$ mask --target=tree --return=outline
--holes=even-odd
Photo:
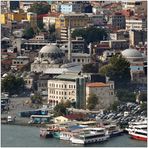
[[[98,73],[98,64],[96,63],[91,63],[83,65],[82,71],[84,72],[82,73]]]
[[[66,108],[63,102],[62,102],[58,104],[54,107],[54,114],[55,116],[66,115]]]
[[[110,79],[111,80],[115,82],[115,88],[125,88],[129,84],[131,79],[130,70],[130,63],[124,58],[120,55],[114,55],[110,60],[108,65],[106,65],[102,67],[101,66],[100,73],[104,74],[104,75],[109,77]]]
[[[148,101],[147,100],[147,93],[140,93],[139,97],[138,95],[138,100],[144,102]]]
[[[28,28],[24,30],[24,35],[22,36],[26,39],[30,39],[34,37],[35,33],[33,29],[34,28]]]
[[[48,3],[42,2],[36,2],[38,3],[33,3],[35,4],[31,5],[31,7],[26,11],[31,12],[37,13],[37,15],[43,14],[47,14],[50,10],[50,5]]]
[[[31,102],[34,104],[42,104],[42,100],[43,102],[42,97],[39,93],[35,93],[32,97],[31,95]]]
[[[114,102],[110,107],[111,110],[116,111],[117,111],[117,106],[119,105],[119,101],[114,101]]]
[[[64,104],[65,107],[67,108],[71,107],[71,101],[67,100]]]
[[[91,43],[96,42],[103,40],[107,38],[107,33],[105,29],[97,28],[93,26],[92,28],[92,26],[90,27],[81,29],[77,29],[72,32],[72,38],[79,37],[83,37],[88,44],[91,42]]]
[[[45,29],[44,30],[44,25],[43,20],[37,20],[37,25],[39,30],[44,31]]]
[[[56,29],[55,31],[55,24],[51,24],[53,25],[49,25],[49,30],[48,30],[50,34],[55,33]]]
[[[1,87],[3,92],[8,92],[10,96],[14,94],[19,94],[23,89],[24,91],[24,87],[25,83],[23,79],[24,78],[16,77],[13,75],[8,74],[10,75],[7,76],[3,79],[2,80]]]
[[[130,91],[127,89],[118,89],[117,92],[117,96],[119,99],[119,101],[124,102],[135,102],[136,100],[136,94],[135,93]]]
[[[94,94],[90,94],[89,98],[88,96],[87,104],[87,108],[90,110],[95,108],[97,104],[98,100],[98,97]]]

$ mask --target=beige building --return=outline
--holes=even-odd
[[[61,116],[57,116],[59,117],[55,117],[53,120],[54,123],[58,123],[59,124],[64,123],[70,121],[68,118]]]
[[[141,42],[144,44],[146,42],[147,38],[147,31],[141,30],[130,30],[129,33],[129,41],[130,45],[135,46],[135,45],[139,45],[140,41]]]
[[[86,86],[86,103],[87,105],[87,100],[90,95],[91,94],[95,94],[98,98],[99,99],[98,102],[97,106],[101,109],[103,109],[109,107],[117,98],[115,97],[114,88],[114,84],[113,82],[107,83],[97,82],[93,82],[95,83],[87,83]]]
[[[49,103],[52,103],[50,104],[55,105],[61,102],[62,101],[66,102],[68,100],[72,101],[70,102],[75,102],[76,100],[76,83],[72,81],[68,81],[54,80],[48,80],[48,99]]]
[[[48,80],[48,103],[54,106],[61,102],[62,101],[64,102],[68,100],[75,105],[76,108],[85,108],[86,103],[85,100],[85,92],[86,78],[82,75],[81,75],[74,73],[66,73],[58,76],[55,77],[57,78],[50,80]]]
[[[138,18],[128,18],[130,19],[126,19],[126,29],[129,30],[133,29],[138,30],[146,29],[147,27],[147,20],[146,19]]]
[[[30,59],[29,61],[29,57],[25,56],[20,56],[16,57],[16,58],[12,60],[12,64],[11,68],[14,69],[20,69],[29,63]]]
[[[72,53],[71,61],[74,63],[78,63],[84,65],[82,64],[87,64],[91,63],[91,55],[86,53]]]

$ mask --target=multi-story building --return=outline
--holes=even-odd
[[[28,12],[27,15],[27,19],[30,23],[30,25],[36,32],[37,28],[37,14],[36,13]]]
[[[17,69],[15,70],[20,69],[29,63],[29,57],[25,56],[20,56],[16,57],[16,58],[12,60],[12,64],[11,68],[13,69]]]
[[[147,31],[141,30],[130,30],[129,33],[129,39],[130,45],[134,46],[140,44],[138,43],[142,42],[143,46],[147,39]]]
[[[60,5],[60,12],[62,13],[66,13],[77,12],[81,12],[81,5],[76,3],[71,3],[73,2],[69,3],[71,2],[67,3],[65,3]]]
[[[110,22],[113,27],[113,28],[120,29],[125,29],[125,17],[126,16],[122,15],[122,13],[116,12],[117,13],[113,13],[115,14],[111,16],[111,18]]]
[[[104,44],[104,42],[107,46],[108,44],[110,48],[113,49],[117,50],[121,50],[125,49],[129,47],[129,42],[128,44],[127,40],[110,40],[106,41],[102,41],[99,43]]]
[[[122,8],[126,10],[131,10],[138,14],[142,14],[142,12],[145,16],[147,13],[147,1],[146,0],[144,1],[137,0],[133,0],[131,1],[127,1],[122,3]]]
[[[75,74],[70,74],[66,73],[68,74],[63,74],[58,76],[54,79],[52,80],[48,80],[48,103],[53,105],[54,106],[61,102],[61,101],[65,101],[64,102],[68,100],[72,102],[73,103],[75,103],[77,109],[78,108],[85,108],[85,103],[86,105],[85,98],[85,88],[86,78],[83,77],[83,76]]]
[[[138,30],[146,29],[147,27],[147,22],[146,18],[130,18],[126,19],[126,29],[129,30],[133,29]]]
[[[45,29],[49,30],[49,26],[52,25],[54,25],[57,17],[61,14],[59,13],[51,13],[47,16],[43,17],[43,22],[45,25]]]
[[[56,31],[59,37],[62,38],[61,34],[64,33],[64,37],[67,36],[67,29],[70,23],[71,28],[79,28],[88,26],[90,23],[90,19],[87,14],[83,13],[70,13],[68,14],[61,14],[57,19],[56,17],[56,21],[55,25]]]
[[[0,23],[3,24],[7,24],[9,22],[13,22],[14,21],[19,22],[23,20],[26,20],[27,18],[27,17],[26,13],[12,12],[13,13],[8,13],[0,14]]]
[[[113,82],[105,83],[99,82],[96,82],[92,83],[87,83],[86,86],[86,105],[87,103],[88,98],[91,94],[95,94],[98,98],[98,102],[96,102],[97,107],[101,109],[107,108],[112,104],[113,104],[116,99],[114,91],[114,84]]]
[[[33,1],[22,1],[20,0],[19,5],[20,3],[20,9],[24,10],[24,12],[28,12],[27,11],[31,6],[32,4],[33,6]]]

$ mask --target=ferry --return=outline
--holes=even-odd
[[[146,121],[133,122],[129,122],[129,126],[126,128],[124,129],[128,132],[129,132],[135,129],[135,128],[140,126],[147,127],[147,121],[145,120]]]
[[[121,129],[116,125],[111,124],[109,125],[103,126],[107,129],[105,130],[109,130],[108,131],[110,138],[122,135],[123,134],[123,130]]]
[[[86,129],[81,129],[78,133],[71,138],[70,139],[71,142],[77,144],[85,144],[96,143],[104,141],[106,141],[109,137],[108,132],[104,129],[106,128],[84,128]]]
[[[70,132],[66,131],[62,131],[60,134],[60,139],[63,140],[67,140],[67,141],[71,139],[75,134],[76,136],[76,132],[72,132],[68,131]]]
[[[134,129],[130,131],[129,130],[129,135],[134,139],[145,141],[147,141],[148,137],[147,132],[147,127],[141,126],[143,127],[140,126],[138,127],[137,127]]]

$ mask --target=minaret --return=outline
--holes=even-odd
[[[68,61],[71,62],[71,27],[70,18],[69,16],[69,20],[68,31]]]

